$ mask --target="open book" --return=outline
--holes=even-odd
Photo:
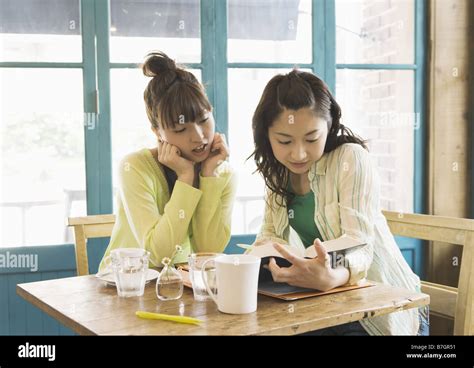
[[[322,242],[328,253],[336,252],[367,245],[345,234],[340,237],[329,241]],[[254,255],[263,259],[267,257],[284,258],[274,247],[272,243],[268,243],[260,246],[255,246],[243,247],[247,248],[246,254]],[[287,248],[293,254],[301,257],[310,258],[317,258],[316,249],[312,245],[307,248],[299,247],[288,245]]]
[[[357,285],[341,287],[325,292],[293,286],[285,283],[280,283],[274,282],[270,271],[262,266],[269,264],[270,258],[274,258],[279,267],[290,267],[291,263],[282,256],[274,247],[272,243],[268,243],[260,246],[250,246],[240,245],[247,249],[246,254],[254,255],[261,258],[261,267],[259,277],[259,292],[266,295],[286,300],[293,300],[313,296],[326,294],[358,288],[372,285],[371,283],[363,282]],[[331,265],[335,265],[339,257],[337,253],[367,245],[345,234],[336,239],[322,242],[331,258]],[[295,255],[306,258],[316,258],[317,256],[314,246],[306,248],[287,245],[287,250]]]

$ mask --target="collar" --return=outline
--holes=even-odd
[[[308,174],[308,178],[312,181],[316,175],[324,175],[326,174],[327,166],[328,153],[324,153],[322,157],[312,165]]]

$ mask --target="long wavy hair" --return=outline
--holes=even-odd
[[[294,196],[288,189],[290,175],[288,169],[275,158],[269,139],[268,132],[273,123],[284,110],[297,110],[303,108],[310,108],[315,115],[327,121],[328,127],[328,135],[324,150],[325,153],[330,152],[345,143],[356,143],[368,150],[365,140],[354,134],[351,130],[340,123],[341,115],[341,110],[325,83],[314,74],[294,69],[290,73],[277,75],[270,80],[266,86],[253,116],[252,123],[255,150],[249,157],[253,156],[259,173],[263,176],[267,188],[277,195],[276,203],[281,206],[289,205]]]

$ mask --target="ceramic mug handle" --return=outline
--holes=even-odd
[[[211,261],[214,261],[214,259],[208,259],[202,264],[201,271],[201,276],[204,284],[208,293],[214,302],[218,305],[218,303],[216,295],[214,294],[209,286],[206,271],[205,273],[207,263]]]

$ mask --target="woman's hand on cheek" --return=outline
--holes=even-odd
[[[205,177],[215,176],[215,170],[220,163],[227,159],[229,155],[229,151],[227,145],[223,136],[219,133],[215,133],[213,142],[211,146],[211,151],[207,159],[202,162],[201,171],[201,175]]]
[[[178,180],[188,183],[189,185],[193,185],[194,177],[194,163],[182,157],[179,149],[175,146],[167,142],[162,141],[158,140],[158,161],[164,165],[175,171],[178,178]]]

